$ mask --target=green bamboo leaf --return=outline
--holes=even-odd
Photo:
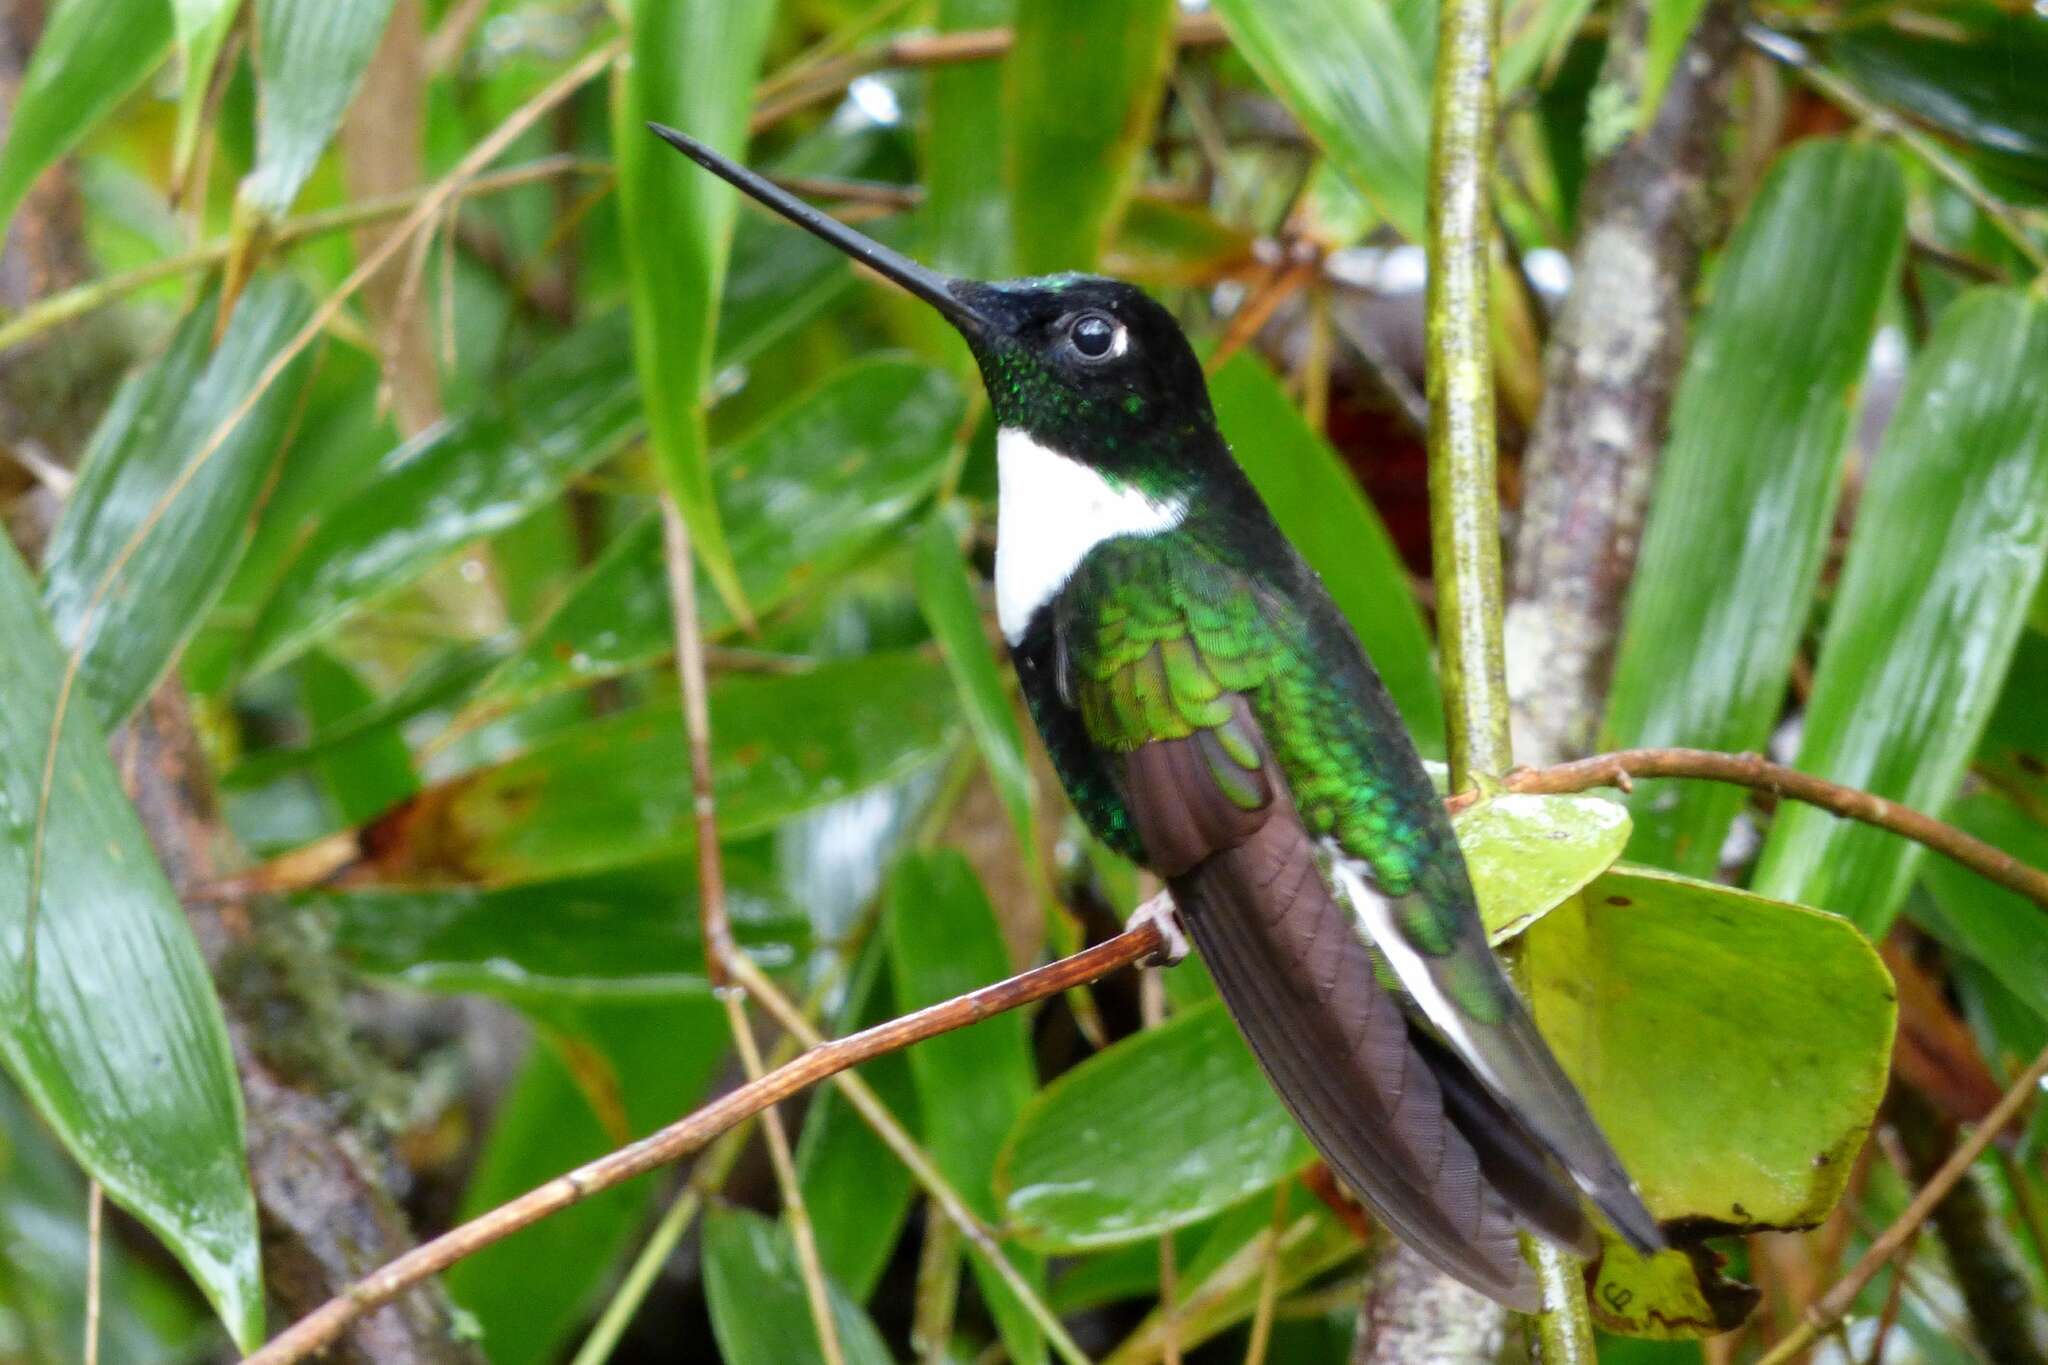
[[[344,503],[328,512],[280,576],[246,646],[252,672],[263,672],[293,658],[356,611],[405,585],[465,545],[512,525],[558,494],[566,482],[614,453],[631,433],[637,407],[623,318],[614,317],[571,333],[513,379],[489,406],[436,425],[391,452]]]
[[[275,219],[287,212],[338,128],[380,40],[394,0],[355,0],[338,4],[328,0],[255,0],[253,50],[257,81],[257,163],[238,189],[238,201],[263,218]]]
[[[180,174],[191,165],[206,94],[213,76],[215,62],[241,0],[170,0],[174,31],[182,65],[173,161]]]
[[[1797,767],[1920,809],[1938,809],[1954,790],[1992,712],[2048,552],[2048,303],[2014,290],[1981,290],[1951,305],[1912,370],[1863,494],[1808,703]],[[1881,938],[1924,852],[1920,845],[1796,804],[1778,813],[1752,883],[1761,893],[1833,908]]]
[[[935,65],[927,72],[926,114],[922,127],[925,203],[922,215],[926,249],[923,255],[935,269],[970,278],[995,279],[1012,275],[1011,218],[1004,164],[1006,114],[1003,64],[989,62]],[[1011,24],[1018,0],[938,0],[934,26],[941,32],[995,28]],[[1031,125],[1043,118],[1046,111],[1035,107],[1030,114]]]
[[[732,4],[725,0],[632,0],[630,59],[621,72],[614,104],[613,144],[634,328],[634,358],[654,452],[663,483],[690,528],[695,550],[715,588],[740,620],[749,619],[746,599],[714,499],[704,409],[737,193],[723,182],[687,164],[643,126],[651,120],[674,125],[729,156],[740,153],[753,86],[775,7],[772,3]]]
[[[1522,939],[1536,1019],[1660,1221],[1696,1229],[1806,1228],[1822,1220],[1838,1198],[1885,1089],[1896,1004],[1889,974],[1855,926],[1830,914],[1648,869],[1611,871],[1533,926]],[[1642,1261],[1609,1253],[1591,1297],[1607,1330],[1699,1336],[1720,1329],[1745,1295],[1698,1275],[1679,1249]]]
[[[1653,0],[1649,8],[1648,30],[1640,99],[1636,113],[1636,126],[1646,128],[1654,118],[1685,46],[1705,9],[1706,0]]]
[[[938,368],[886,357],[845,366],[819,387],[793,400],[759,430],[723,449],[716,470],[717,500],[747,598],[757,611],[771,610],[811,584],[837,575],[871,549],[935,487],[966,402],[956,381]],[[562,604],[479,692],[492,705],[504,705],[646,666],[668,655],[674,643],[657,517],[651,514],[622,532],[599,560],[571,587]],[[721,597],[706,587],[698,592],[702,629],[714,637],[736,624]]]
[[[1621,640],[1602,747],[1677,745],[1738,752],[1761,747],[1778,709],[1812,596],[1833,515],[1854,392],[1903,238],[1904,191],[1895,162],[1877,146],[1808,141],[1781,156],[1727,250],[1683,373]],[[1639,783],[1629,803],[1636,827],[1629,856],[1699,874],[1710,873],[1744,794],[1723,784],[1654,781]]]
[[[720,1208],[707,1213],[704,1229],[704,1284],[715,1334],[726,1365],[822,1365],[823,1360],[795,1250],[787,1230],[750,1211]],[[888,1349],[862,1309],[835,1283],[827,1282],[828,1298],[845,1365],[892,1365]]]
[[[812,1223],[821,1265],[855,1302],[869,1301],[886,1268],[911,1208],[914,1190],[911,1174],[835,1086],[816,1090],[805,1115],[795,1155],[804,1202]],[[895,1016],[886,970],[887,945],[882,935],[874,935],[862,951],[846,988],[844,1005],[828,1023],[831,1036],[843,1036]],[[894,1052],[861,1065],[860,1076],[909,1132],[917,1129],[917,1098],[906,1055]]]
[[[37,602],[34,584],[9,543],[0,546],[0,815],[0,916],[5,916],[8,970],[0,975],[0,1059],[70,1153],[114,1199],[163,1239],[198,1283],[244,1351],[259,1342],[264,1320],[255,1213],[245,1162],[240,1094],[221,1010],[183,911],[123,790],[90,706],[58,707],[66,659]],[[46,754],[52,785],[44,789]]]
[[[1989,975],[2048,1021],[2048,940],[2042,907],[1947,860],[1929,859],[1920,874],[1933,903],[1914,906],[1913,917],[1954,951],[1977,961]],[[2048,866],[2048,832],[2013,805],[1986,793],[1977,793],[1952,804],[1945,818],[2033,867]]]
[[[105,117],[160,63],[172,40],[170,14],[163,0],[62,0],[51,11],[9,108],[5,145],[0,148],[0,239],[19,202],[42,172],[68,152]]]
[[[379,868],[385,881],[407,885],[455,879],[502,884],[566,876],[687,852],[693,845],[693,797],[679,710],[666,700],[570,727],[516,757],[431,787],[381,820]],[[798,813],[923,770],[940,759],[955,742],[958,710],[944,666],[916,654],[870,655],[782,677],[735,676],[714,687],[711,698],[715,790],[721,833],[735,839],[767,831]]]
[[[1009,207],[1018,269],[1028,274],[1095,268],[1132,186],[1140,151],[1148,141],[1170,56],[1175,7],[1170,0],[1132,0],[1111,6],[1084,0],[1017,0],[1014,46],[1008,58],[1003,117],[1009,152]]]
[[[67,502],[46,558],[45,600],[54,627],[67,649],[83,652],[79,679],[102,724],[116,726],[147,695],[223,591],[249,538],[251,520],[286,435],[309,364],[303,357],[291,363],[217,447],[208,449],[218,429],[242,407],[281,344],[301,327],[312,305],[301,287],[281,277],[264,277],[245,290],[217,349],[212,343],[216,296],[210,290],[183,319],[162,359],[126,383],[94,434],[76,490]]]
[[[1334,451],[1308,424],[1269,371],[1257,359],[1242,353],[1228,361],[1209,382],[1220,428],[1251,480],[1290,539],[1322,577],[1393,696],[1420,750],[1432,756],[1443,753],[1443,705],[1432,659],[1431,642],[1402,565],[1382,522]]]
[[[959,690],[962,706],[997,793],[1009,817],[1027,866],[1037,866],[1033,779],[1026,758],[1021,730],[985,631],[981,608],[961,556],[954,523],[945,508],[935,508],[920,533],[917,560],[919,602]]]
[[[1314,1153],[1272,1092],[1219,1001],[1181,1011],[1159,1026],[1117,1042],[1054,1080],[1031,1100],[1002,1148],[995,1173],[1006,1225],[1028,1244],[1054,1252],[1078,1252],[1153,1237],[1213,1215],[1309,1164]]]
[[[1009,1012],[917,1045],[908,1055],[922,1117],[921,1129],[936,1165],[976,1213],[993,1222],[998,1208],[992,1176],[1000,1147],[1035,1089],[1035,1072],[1024,1017]],[[1013,970],[994,911],[971,866],[955,852],[906,857],[890,880],[885,921],[898,1013],[906,1013],[947,1000],[1009,975]],[[1045,1359],[1042,1331],[993,1268],[971,1254],[978,1282],[991,1305],[1011,1358],[1020,1363]],[[1027,1252],[1006,1252],[1025,1278],[1043,1288],[1044,1262]]]
[[[2037,12],[2009,11],[1990,4],[1958,4],[1943,7],[1941,24],[1922,27],[1890,22],[1881,14],[1828,36],[1821,49],[1831,64],[1875,99],[1903,110],[1967,143],[1991,166],[2039,188],[2048,188],[2048,110],[2039,96],[2038,72],[2048,69],[2048,27]]]
[[[1503,12],[1500,66],[1500,90],[1503,98],[1518,90],[1561,61],[1592,6],[1591,0],[1522,0],[1508,5]]]
[[[1216,9],[1236,47],[1266,84],[1287,104],[1352,184],[1409,240],[1421,242],[1425,235],[1424,206],[1429,140],[1428,69],[1405,38],[1389,0],[1217,0]]]
[[[328,739],[335,731],[377,705],[375,694],[344,661],[317,649],[300,658],[293,671],[300,703],[321,752],[312,761],[314,777],[333,808],[335,829],[353,828],[416,792],[421,784],[404,737],[394,725],[364,728],[348,739]]]
[[[496,1116],[461,1202],[460,1217],[474,1217],[620,1144],[619,1121],[635,1136],[644,1135],[700,1101],[729,1052],[725,1010],[712,999],[592,1006],[564,1015],[550,1015]],[[604,1191],[485,1248],[448,1271],[449,1293],[476,1321],[492,1365],[542,1365],[562,1358],[561,1344],[595,1308],[646,1217],[656,1185],[645,1179]],[[601,1067],[618,1107],[603,1120],[592,1110],[589,1071]]]
[[[656,1000],[703,995],[708,989],[699,927],[695,860],[669,858],[614,870],[492,889],[472,886],[353,890],[298,898],[326,918],[337,949],[358,969],[417,989],[490,995],[520,1006],[553,1001]],[[772,850],[757,840],[725,847],[729,914],[738,940],[768,966],[786,964],[807,938],[804,916],[781,896]]]

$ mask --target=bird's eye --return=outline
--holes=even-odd
[[[1122,329],[1114,320],[1100,313],[1083,313],[1071,324],[1070,339],[1074,350],[1085,360],[1100,360],[1122,351]]]

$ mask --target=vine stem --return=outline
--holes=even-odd
[[[1451,784],[1454,793],[1473,788],[1476,774],[1504,774],[1513,763],[1503,643],[1504,598],[1496,464],[1496,401],[1490,340],[1491,186],[1497,126],[1495,71],[1499,26],[1499,0],[1444,0],[1440,10],[1428,191],[1428,275],[1426,305],[1429,493]],[[1595,1360],[1591,1321],[1576,1258],[1526,1234],[1521,1245],[1541,1288],[1541,1308],[1530,1320],[1532,1348],[1545,1365],[1574,1365]],[[1507,966],[1526,991],[1517,953],[1508,953]]]

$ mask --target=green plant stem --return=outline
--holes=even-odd
[[[1440,10],[1438,58],[1433,91],[1428,223],[1427,355],[1432,540],[1452,791],[1474,787],[1477,775],[1500,776],[1513,764],[1502,631],[1504,605],[1496,466],[1495,400],[1490,345],[1490,199],[1496,131],[1495,70],[1499,23],[1498,0],[1444,0]],[[1524,1235],[1523,1248],[1541,1287],[1543,1306],[1531,1321],[1532,1347],[1545,1365],[1574,1365],[1595,1360],[1590,1319],[1576,1260],[1539,1240]],[[1528,988],[1515,956],[1509,956],[1519,987]]]
[[[1427,311],[1430,493],[1432,540],[1452,790],[1465,790],[1479,773],[1500,775],[1512,764],[1501,626],[1503,600],[1496,470],[1495,404],[1490,349],[1489,233],[1488,196],[1495,134],[1494,55],[1498,24],[1497,0],[1446,0],[1441,9],[1430,172]]]
[[[218,264],[228,258],[234,244],[224,237],[171,256],[48,296],[0,325],[0,352],[16,346],[51,328],[156,283]],[[277,250],[319,236],[341,232],[400,216],[441,187],[436,183],[287,220],[275,227],[270,244]],[[496,193],[564,175],[610,176],[608,164],[559,154],[475,178],[457,190],[458,198],[471,198]]]

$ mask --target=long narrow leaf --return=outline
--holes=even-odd
[[[210,1299],[240,1346],[253,1349],[264,1325],[254,1206],[245,1165],[241,1101],[223,1017],[184,913],[122,788],[91,707],[72,701],[58,719],[65,657],[39,606],[33,582],[10,546],[0,537],[0,802],[0,937],[7,967],[0,975],[0,1058],[70,1153],[110,1194],[165,1241]]]
[[[53,8],[9,109],[5,147],[0,147],[0,238],[22,198],[40,174],[70,150],[161,62],[173,35],[165,0],[64,0]]]
[[[261,216],[275,218],[287,212],[341,122],[389,18],[394,0],[255,0],[254,52],[258,86],[257,161],[238,191],[241,201]]]
[[[1816,673],[1797,765],[1805,770],[1921,809],[1939,809],[1954,790],[1990,716],[2048,553],[2048,303],[2017,290],[1985,290],[1952,304],[1912,372],[1864,495]],[[1804,805],[1781,810],[1763,852],[1754,883],[1761,892],[1837,910],[1877,937],[1890,925],[1922,847]]]
[[[1174,5],[1168,0],[1128,0],[1114,5],[1087,0],[1019,0],[1006,89],[1011,214],[1018,268],[1027,273],[1093,269],[1121,210],[1154,118],[1169,57]]]
[[[1809,141],[1782,157],[1730,244],[1682,378],[1619,652],[1602,747],[1672,744],[1741,752],[1761,747],[1777,711],[1816,581],[1832,517],[1854,392],[1903,239],[1904,189],[1891,156],[1874,146]],[[1743,796],[1738,789],[1707,783],[1645,782],[1630,801],[1636,829],[1630,856],[1701,875],[1711,872]]]
[[[748,1210],[715,1210],[705,1219],[704,1268],[705,1292],[720,1350],[727,1365],[822,1365],[823,1359],[794,1248],[787,1230]],[[891,1365],[891,1356],[869,1318],[836,1284],[827,1283],[830,1307],[845,1365]]]
[[[182,66],[173,162],[181,173],[189,164],[195,150],[200,119],[216,59],[241,0],[170,0],[175,33]]]
[[[754,81],[775,6],[771,3],[732,3],[728,0],[633,0],[631,57],[615,89],[614,149],[634,327],[635,361],[658,469],[691,531],[697,553],[718,592],[742,622],[751,618],[714,499],[703,407],[736,203],[736,190],[685,162],[646,130],[648,120],[673,124],[729,156],[740,153]]]
[[[83,649],[81,681],[104,726],[116,726],[144,698],[223,591],[250,536],[252,513],[283,446],[309,364],[302,356],[263,394],[217,449],[206,452],[216,430],[243,405],[278,347],[301,326],[312,305],[301,287],[281,277],[264,277],[244,291],[218,348],[211,347],[216,297],[210,291],[190,310],[161,360],[129,383],[101,423],[45,559],[45,601],[59,638],[71,650]]]

